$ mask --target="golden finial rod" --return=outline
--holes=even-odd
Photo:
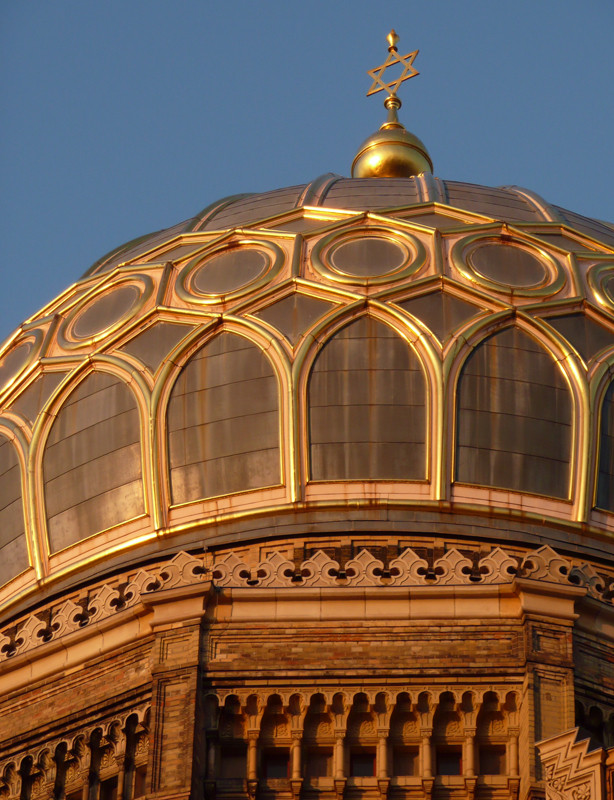
[[[399,55],[397,45],[400,38],[393,28],[387,36],[388,45],[388,56],[384,63],[377,67],[368,71],[368,75],[373,78],[373,83],[366,95],[369,96],[383,90],[389,93],[385,101],[386,108],[390,110],[392,105],[397,109],[401,107],[401,102],[396,95],[399,86],[406,80],[419,74],[418,70],[413,66],[413,62],[418,54],[418,49],[403,56]],[[386,83],[383,79],[386,70],[396,64],[400,64],[403,69],[400,76],[395,80]]]
[[[366,96],[382,91],[388,93],[384,102],[387,112],[387,118],[378,131],[363,142],[352,164],[352,178],[391,178],[410,177],[424,173],[432,173],[432,162],[424,144],[414,135],[406,130],[398,118],[398,110],[401,106],[401,101],[397,95],[397,90],[404,81],[419,74],[413,63],[418,53],[418,49],[405,55],[399,55],[397,44],[400,38],[393,28],[387,36],[388,54],[385,62],[367,73],[374,80]],[[384,77],[386,70],[395,65],[400,65],[402,69],[400,76],[395,80],[385,82]]]
[[[387,40],[389,44],[389,49],[388,47],[389,52],[397,52],[397,48],[396,46],[399,40],[399,36],[393,28],[388,35]]]

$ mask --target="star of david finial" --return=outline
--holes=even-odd
[[[385,62],[367,73],[374,81],[366,95],[369,96],[383,90],[389,93],[387,100],[394,97],[400,108],[400,100],[396,97],[396,93],[401,84],[406,80],[419,74],[418,70],[412,65],[418,53],[418,49],[403,56],[399,55],[397,45],[399,38],[398,34],[392,29],[387,38],[389,45],[388,49],[389,54]],[[394,80],[387,83],[383,80],[386,70],[396,64],[402,65],[402,71],[399,77]]]

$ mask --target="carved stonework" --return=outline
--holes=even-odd
[[[518,576],[524,579],[585,587],[588,595],[601,602],[613,605],[608,581],[588,563],[573,564],[548,546],[543,546],[519,559],[498,546],[482,558],[472,560],[455,548],[449,550],[429,567],[429,563],[408,547],[387,565],[364,548],[342,568],[340,562],[320,550],[297,566],[284,555],[274,550],[256,564],[248,564],[234,552],[225,552],[217,558],[203,554],[195,556],[180,551],[169,562],[147,569],[141,569],[127,579],[123,586],[104,584],[49,609],[29,616],[12,628],[0,633],[0,662],[42,646],[47,643],[108,618],[157,591],[196,584],[210,579],[216,588],[291,588],[297,590],[304,588],[387,587],[489,585],[510,583]]]
[[[567,583],[570,570],[570,563],[565,559],[560,556],[549,546],[542,546],[542,547],[526,556],[522,563],[522,576],[529,579],[558,583]]]
[[[149,743],[147,729],[142,720],[147,718],[149,705],[142,705],[126,709],[120,718],[94,721],[86,727],[73,732],[70,738],[54,739],[47,741],[42,749],[20,753],[19,764],[31,762],[25,779],[29,786],[29,795],[33,800],[46,798],[54,796],[56,784],[65,796],[79,790],[90,781],[90,770],[96,770],[99,779],[117,775],[122,768],[127,752],[126,720],[130,717],[141,720],[136,727],[136,740],[134,744],[134,762],[140,764],[146,763]],[[0,759],[0,800],[18,800],[22,792],[22,778],[14,758]],[[98,761],[91,756],[99,753]]]
[[[599,749],[588,752],[589,740],[575,741],[579,730],[575,728],[560,735],[537,743],[545,778],[547,800],[601,800],[605,797],[602,770],[603,751]]]

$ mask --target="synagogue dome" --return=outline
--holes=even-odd
[[[605,557],[601,543],[614,532],[614,387],[614,227],[549,204],[534,193],[517,187],[494,188],[441,180],[427,173],[407,178],[345,178],[329,173],[305,185],[223,199],[185,222],[131,242],[98,261],[77,282],[20,327],[3,346],[1,358],[0,595],[6,609],[108,568],[199,542],[209,545],[291,533],[324,520],[326,530],[349,524],[373,530],[426,529],[436,521],[459,536],[480,533],[493,541],[544,543]]]

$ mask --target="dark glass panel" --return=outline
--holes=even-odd
[[[234,248],[210,258],[193,273],[192,284],[195,290],[204,294],[221,295],[235,291],[255,280],[262,275],[270,263],[270,257],[264,252],[254,249],[242,249]]]
[[[478,314],[482,310],[473,304],[442,291],[434,291],[397,304],[422,321],[438,338],[442,342],[458,327],[470,318]]]
[[[570,393],[562,373],[553,358],[525,333],[515,328],[510,328],[491,337],[477,347],[465,364],[458,387],[457,446],[456,480],[463,482],[530,492],[565,498],[568,493],[572,406]]]
[[[188,325],[159,321],[138,335],[120,349],[125,352],[137,358],[154,373],[168,354],[194,327]]]
[[[611,383],[605,394],[602,407],[601,416],[598,480],[596,504],[598,508],[614,512],[614,383]]]
[[[84,308],[77,317],[72,330],[75,337],[85,339],[96,335],[111,326],[129,312],[137,303],[141,295],[139,288],[134,285],[127,285],[112,289],[107,293],[96,299]]]
[[[264,779],[283,779],[289,777],[289,751],[280,750],[265,751],[262,756],[262,768]]]
[[[241,336],[223,332],[194,354],[183,369],[173,388],[168,409],[168,427],[172,498],[174,504],[241,491],[279,484],[280,478],[278,386],[272,366],[261,350]]]
[[[28,553],[26,539],[21,486],[21,473],[17,454],[12,444],[4,437],[0,435],[0,586],[26,569],[29,565]]]
[[[117,776],[116,776],[100,782],[99,800],[117,800],[118,780]]]
[[[373,479],[418,480],[426,477],[426,391],[425,380],[417,358],[406,343],[389,327],[370,317],[363,317],[343,328],[332,337],[319,354],[313,366],[308,388],[311,462],[311,476],[314,480]]]
[[[539,285],[547,276],[547,270],[543,263],[535,256],[522,248],[506,244],[489,243],[477,247],[472,251],[469,257],[475,269],[486,278],[496,282],[514,287],[529,287]]]
[[[413,776],[418,774],[419,758],[419,752],[418,748],[395,746],[393,749],[393,776]]]
[[[331,749],[319,748],[309,748],[305,755],[305,765],[304,770],[306,779],[328,777],[332,775],[332,768],[333,754]]]
[[[436,751],[436,774],[446,776],[462,775],[462,749],[459,745],[458,747],[438,747]]]
[[[600,350],[614,346],[614,333],[581,313],[546,318],[546,321],[567,339],[581,355],[586,362]]]
[[[506,745],[481,745],[479,748],[479,772],[483,775],[503,775],[506,771]]]
[[[350,777],[373,777],[375,774],[375,753],[371,751],[359,750],[350,753]]]
[[[225,780],[242,779],[247,777],[247,752],[245,743],[234,743],[232,744],[222,744],[220,756],[220,779]]]
[[[130,389],[120,380],[112,375],[98,372],[90,375],[74,390],[57,414],[46,444],[43,462],[49,536],[54,552],[100,531],[139,515],[144,511],[141,469],[140,424],[136,401]]]
[[[329,256],[332,264],[337,270],[349,275],[360,277],[375,277],[385,275],[401,267],[406,259],[405,253],[397,244],[384,238],[372,236],[364,236],[358,239],[341,243],[332,249]]]
[[[63,372],[51,372],[39,376],[28,387],[15,401],[11,408],[20,413],[28,420],[33,423],[41,410],[55,389],[67,374]]]
[[[277,328],[290,342],[294,346],[305,332],[310,328],[313,323],[333,307],[332,303],[297,292],[278,301],[265,308],[255,312],[255,316],[260,318]]]

